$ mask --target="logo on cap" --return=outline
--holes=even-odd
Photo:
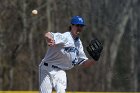
[[[79,21],[83,22],[83,19],[82,18],[78,18]]]

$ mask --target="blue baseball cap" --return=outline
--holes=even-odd
[[[71,20],[71,24],[75,24],[74,25],[76,24],[85,26],[85,23],[83,18],[79,16],[73,16]]]

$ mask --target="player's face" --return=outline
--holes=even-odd
[[[80,34],[83,30],[84,25],[83,27],[83,25],[76,24],[78,25],[72,25],[72,31],[71,31],[74,37],[76,37],[80,35]]]

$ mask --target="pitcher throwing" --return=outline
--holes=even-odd
[[[51,32],[47,32],[45,35],[45,37],[49,46],[48,50],[45,56],[39,66],[39,80],[40,86],[39,84],[40,92],[41,93],[52,93],[52,89],[54,88],[55,89],[57,93],[65,93],[65,92],[67,85],[67,79],[65,70],[68,70],[72,68],[77,65],[83,65],[88,66],[94,64],[97,59],[96,60],[92,59],[88,59],[85,54],[83,50],[83,46],[81,41],[79,37],[80,34],[83,30],[83,28],[85,25],[83,18],[79,16],[73,16],[71,20],[71,24],[69,29],[70,30],[64,33],[58,33],[60,32],[55,33]],[[89,47],[88,50],[89,52]],[[97,46],[96,48],[98,48]],[[90,50],[91,52],[91,49]],[[98,57],[99,59],[99,56]]]

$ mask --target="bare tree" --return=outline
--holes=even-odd
[[[131,72],[130,73],[132,74],[129,74],[133,77],[131,78],[130,83],[132,87],[131,86],[131,91],[135,91],[134,92],[138,91],[138,77],[137,79],[138,75],[137,77],[138,71],[138,67],[136,65],[136,54],[138,50],[136,49],[138,49],[137,46],[137,37],[136,36],[138,23],[137,18],[138,20],[137,16],[137,13],[135,9],[133,8],[135,7],[131,8],[131,15],[130,19],[131,23],[131,36],[130,34],[131,38],[131,65],[130,63],[131,68],[130,66]],[[137,4],[137,0],[135,0],[132,2],[132,6],[135,6]]]

